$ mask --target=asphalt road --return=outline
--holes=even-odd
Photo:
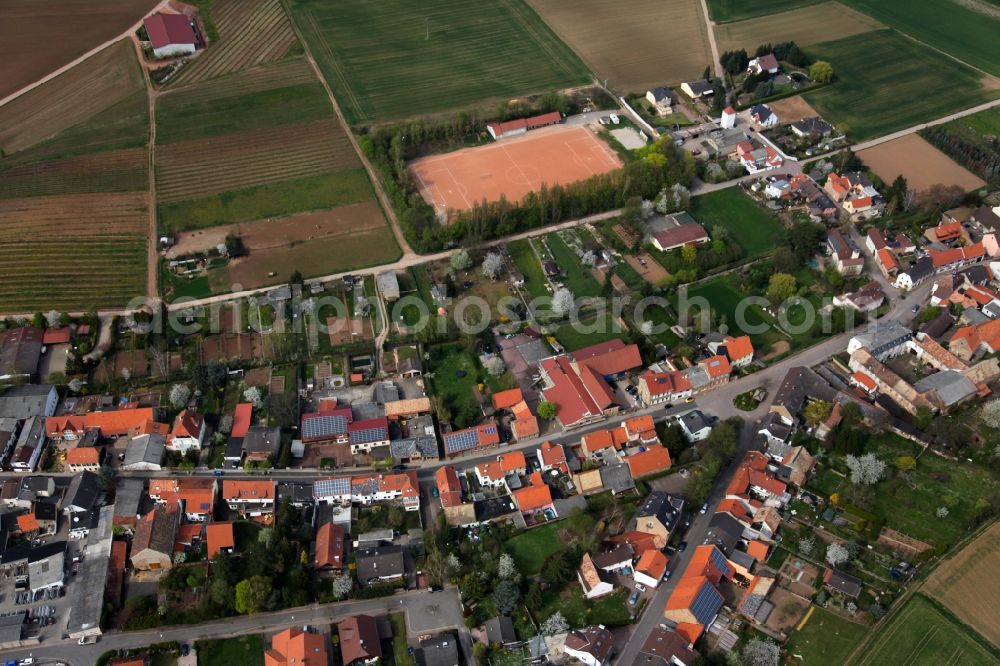
[[[456,590],[451,589],[429,595],[426,591],[413,591],[386,598],[313,605],[271,613],[234,617],[197,625],[189,625],[135,632],[112,631],[104,634],[98,643],[80,646],[75,640],[47,642],[33,648],[1,651],[0,659],[20,659],[30,655],[40,660],[62,661],[73,666],[89,666],[95,663],[99,655],[108,650],[141,647],[163,641],[176,641],[180,643],[192,643],[197,640],[221,638],[260,633],[274,633],[290,626],[309,625],[327,625],[357,614],[380,614],[405,610],[409,637],[415,640],[418,634],[458,630],[464,654],[471,655],[472,646],[471,637],[463,623],[461,605]]]

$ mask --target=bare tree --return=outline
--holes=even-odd
[[[937,508],[936,513],[937,518],[946,518],[949,514],[949,510],[946,506],[942,506]]]
[[[341,574],[333,578],[331,582],[332,593],[336,599],[343,599],[353,590],[353,580],[349,574]]]
[[[60,314],[55,310],[51,310],[45,314],[46,324],[48,328],[55,328],[59,326],[60,318]]]
[[[502,356],[495,355],[486,359],[484,363],[484,367],[491,376],[501,376],[506,370],[506,366]]]
[[[851,472],[851,482],[857,485],[863,485],[867,486],[874,485],[883,478],[886,470],[886,463],[873,454],[869,453],[861,456],[848,455],[844,460]]]
[[[516,578],[519,574],[514,558],[509,553],[501,553],[498,564],[498,576],[502,579],[511,579]]]
[[[575,301],[573,294],[567,288],[560,288],[554,295],[552,301],[552,310],[558,315],[564,316],[570,313],[574,307]]]
[[[811,555],[815,548],[815,539],[811,536],[800,539],[798,543],[799,550],[803,555],[807,556]]]
[[[175,408],[180,409],[187,405],[191,395],[191,389],[185,384],[178,383],[171,386],[169,393],[169,400],[171,405]]]
[[[491,252],[486,255],[482,264],[482,269],[483,275],[493,280],[497,279],[503,270],[503,261],[502,256],[498,253]]]
[[[741,653],[741,663],[745,666],[778,666],[781,654],[781,648],[773,641],[754,638],[747,642]]]
[[[825,558],[830,565],[835,567],[847,561],[850,556],[848,549],[842,545],[837,543],[828,545]]]
[[[250,386],[243,392],[243,396],[246,401],[250,403],[256,408],[260,408],[262,404],[263,398],[260,389],[255,386]]]
[[[557,611],[543,622],[540,628],[541,633],[546,636],[552,636],[565,633],[569,630],[569,624],[561,612]]]
[[[466,270],[471,266],[472,262],[468,253],[465,249],[461,249],[451,255],[449,260],[451,267],[455,270]]]

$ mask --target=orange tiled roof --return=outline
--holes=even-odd
[[[754,351],[753,345],[749,336],[745,335],[742,336],[725,338],[724,342],[728,359],[732,362],[745,357],[753,355]]]
[[[147,422],[154,422],[153,408],[134,408],[100,412],[92,412],[84,416],[85,428],[98,428],[103,436],[108,437],[125,435],[134,430],[146,427]]]
[[[643,415],[628,419],[624,422],[624,426],[628,434],[639,436],[645,439],[655,435],[655,424],[652,415]]]
[[[669,470],[671,466],[671,462],[669,451],[664,447],[660,445],[649,446],[644,452],[636,453],[626,458],[627,463],[632,477],[636,479],[658,472]]]
[[[510,409],[524,400],[522,392],[518,387],[493,394],[493,406],[497,409]]]
[[[248,403],[241,403],[236,406],[234,412],[233,423],[231,431],[231,436],[235,438],[245,437],[251,425],[252,419],[252,404]]]
[[[223,482],[223,498],[227,500],[239,499],[246,500],[274,499],[275,485],[273,481],[242,480],[227,480]]]
[[[694,644],[703,632],[704,628],[703,625],[696,623],[678,623],[675,628],[675,632],[686,640],[691,644]]]
[[[22,532],[28,532],[40,529],[35,515],[31,513],[25,513],[17,516],[16,523],[17,521],[18,529]]]
[[[67,451],[66,456],[66,461],[67,465],[99,465],[99,449],[89,446],[82,446]]]
[[[725,356],[718,355],[702,360],[699,364],[703,366],[711,379],[715,379],[728,376],[731,372],[731,367],[728,359]]]
[[[265,666],[327,666],[329,659],[326,648],[326,640],[325,635],[305,632],[301,628],[293,627],[276,634],[272,639],[271,648],[265,651]]]
[[[716,513],[729,513],[734,517],[741,520],[750,520],[752,517],[743,504],[737,500],[728,498],[720,501],[716,509]]]
[[[445,466],[438,469],[435,475],[438,491],[441,500],[442,506],[447,508],[461,505],[461,486],[454,467],[450,466]]]
[[[329,567],[341,569],[344,563],[344,543],[345,531],[343,527],[329,522],[324,524],[316,531],[315,550],[315,564],[317,568]]]
[[[767,558],[768,550],[768,545],[759,540],[752,540],[747,545],[746,552],[760,562],[764,562]]]
[[[870,392],[876,390],[877,386],[876,382],[866,374],[856,370],[851,376],[851,379],[863,387]]]
[[[559,468],[564,472],[568,472],[567,462],[564,448],[560,445],[555,444],[550,441],[544,441],[540,448],[540,454],[544,465]]]
[[[524,453],[520,451],[514,451],[505,454],[501,454],[498,458],[502,472],[509,473],[521,469],[526,469],[527,465],[526,459]]]
[[[234,528],[232,522],[209,523],[206,528],[207,550],[207,555],[210,560],[224,548],[235,548]]]
[[[894,270],[899,268],[898,262],[895,256],[889,248],[883,248],[877,251],[877,255],[882,266],[888,271]]]
[[[185,409],[178,414],[174,421],[172,429],[170,434],[177,436],[190,437],[198,438],[204,423],[204,418],[200,413]]]
[[[526,513],[547,507],[552,501],[551,491],[547,485],[534,485],[514,491],[513,496],[521,512]]]
[[[635,571],[644,573],[652,578],[659,580],[663,575],[666,570],[668,563],[668,558],[661,552],[657,550],[647,550],[642,555],[635,566]]]

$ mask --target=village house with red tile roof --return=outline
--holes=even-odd
[[[168,450],[185,453],[189,450],[200,451],[206,431],[206,425],[203,415],[192,410],[185,409],[178,413],[166,441]]]
[[[327,651],[327,639],[324,634],[309,632],[300,627],[291,627],[274,635],[271,640],[271,647],[264,652],[264,666],[329,666],[329,657]],[[342,637],[341,649],[344,650]]]
[[[88,471],[95,472],[99,471],[100,465],[100,451],[98,448],[89,446],[82,446],[71,449],[66,452],[65,464],[69,471],[74,472]]]
[[[645,451],[641,451],[628,456],[625,460],[628,466],[633,479],[638,479],[655,474],[668,471],[671,466],[670,452],[663,446],[658,444],[654,446],[649,446]]]
[[[450,466],[439,467],[435,474],[436,485],[438,492],[440,501],[443,509],[460,506],[462,503],[462,492],[461,485],[454,467]]]
[[[326,522],[317,529],[315,541],[314,569],[318,571],[341,571],[345,564],[345,539],[346,533],[343,526],[330,522]]]
[[[259,517],[273,513],[275,501],[275,485],[274,481],[240,480],[224,480],[222,484],[222,498],[228,505],[231,510],[236,511],[243,516]]]
[[[560,444],[556,444],[550,441],[545,441],[536,451],[542,471],[546,471],[555,469],[565,474],[569,473],[568,463],[564,447]]]
[[[234,552],[235,544],[234,526],[233,522],[216,522],[207,524],[206,529],[207,555],[209,561],[218,554],[223,553],[230,554]]]

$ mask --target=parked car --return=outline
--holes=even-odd
[[[708,508],[708,504],[704,503],[701,508],[699,512],[700,514],[704,514],[707,512]]]
[[[641,593],[646,591],[646,587],[640,583],[636,583],[635,586],[635,590],[636,590]]]
[[[911,309],[913,313],[917,313],[919,311],[920,307],[918,304],[914,304]]]
[[[628,600],[628,604],[631,605],[635,605],[637,602],[639,598],[639,593],[640,592],[636,591],[629,596]]]
[[[685,541],[681,541],[677,548],[677,552],[681,552],[685,551],[687,547],[687,542]]]
[[[187,656],[189,655],[190,649],[189,645],[185,643],[186,644],[182,644],[180,648],[180,652],[181,656]]]
[[[432,494],[435,498],[439,497],[439,490],[435,485],[432,490]]]
[[[664,581],[668,581],[670,578],[672,573],[669,569],[664,572],[662,579]]]

